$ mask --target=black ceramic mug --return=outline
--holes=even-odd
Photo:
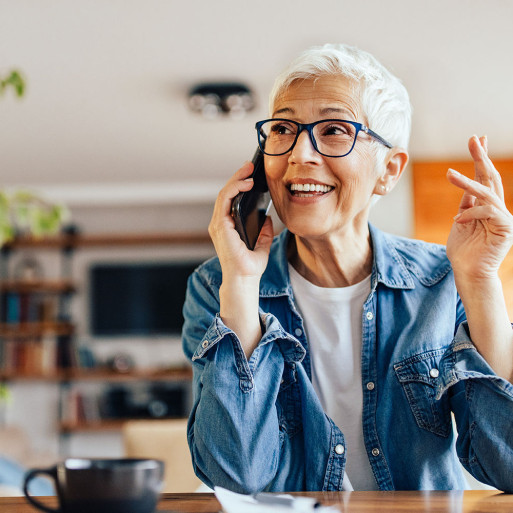
[[[164,464],[161,460],[147,459],[100,459],[70,458],[52,467],[28,470],[24,480],[24,493],[29,502],[41,510],[52,513],[154,513],[163,484]],[[51,477],[54,482],[59,502],[59,508],[50,508],[31,496],[28,491],[31,479],[42,474]]]

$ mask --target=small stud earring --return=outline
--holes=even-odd
[[[384,193],[388,192],[388,187],[384,186],[386,185],[381,185],[381,191]]]

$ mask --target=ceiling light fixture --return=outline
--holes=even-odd
[[[201,113],[205,118],[214,119],[224,115],[239,119],[243,117],[249,111],[253,109],[255,105],[254,96],[250,89],[245,85],[241,83],[230,82],[224,83],[204,83],[194,86],[189,93],[189,107],[195,112]]]

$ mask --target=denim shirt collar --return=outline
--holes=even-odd
[[[434,245],[426,246],[421,258],[411,256],[412,240],[382,232],[369,223],[369,228],[373,253],[373,264],[371,278],[371,287],[373,291],[380,282],[389,288],[402,289],[415,289],[414,277],[424,285],[430,286],[441,280],[451,269],[450,263],[446,259],[441,266],[439,256],[446,251],[442,245]],[[286,295],[291,296],[292,292],[289,276],[287,254],[287,242],[292,235],[286,228],[275,238],[271,252],[276,252],[276,258],[270,258],[268,266],[261,279],[260,290],[261,297],[274,297]],[[435,260],[439,265],[432,268]]]

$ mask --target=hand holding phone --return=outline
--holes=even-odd
[[[256,244],[258,237],[266,218],[269,209],[272,203],[265,176],[264,159],[264,153],[258,148],[253,157],[254,170],[252,176],[254,183],[252,188],[248,191],[239,193],[234,199],[232,205],[232,216],[235,222],[235,227],[241,238],[245,243],[249,250],[253,250]]]

